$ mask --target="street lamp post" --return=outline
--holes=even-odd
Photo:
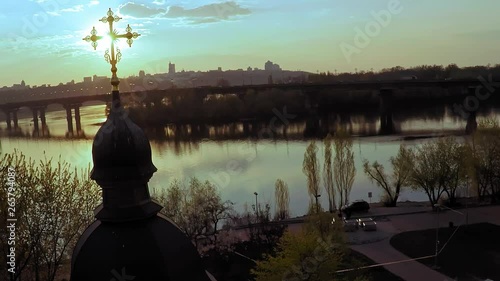
[[[437,219],[436,234],[435,251],[435,262],[434,266],[437,270],[438,266],[438,256],[439,238],[439,210],[440,212],[439,204],[437,204],[433,205],[437,208]]]
[[[255,207],[257,218],[258,216],[258,203],[257,198],[258,194],[259,193],[255,192],[254,191],[255,199],[256,204],[255,202]]]
[[[439,212],[441,207],[442,207],[463,216],[467,219],[467,216],[463,213],[459,211],[453,209],[439,204],[434,204],[434,207],[436,207],[438,212],[437,219],[436,238],[436,243],[435,262],[435,268],[438,268],[438,251],[439,239],[438,235],[439,227]],[[446,245],[450,240],[458,229],[459,225],[456,230],[453,233],[445,244],[444,244],[442,249],[440,250],[442,251]]]

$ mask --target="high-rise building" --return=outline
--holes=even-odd
[[[140,78],[144,78],[145,76],[145,71],[144,70],[140,70],[139,72],[139,76]]]
[[[170,61],[169,63],[169,67],[168,74],[174,74],[176,73],[175,68],[175,64],[172,64]]]
[[[281,71],[281,67],[279,65],[272,62],[268,60],[265,64],[265,70],[268,71]]]
[[[273,67],[273,63],[269,60],[265,63],[264,69],[267,71],[271,71]]]

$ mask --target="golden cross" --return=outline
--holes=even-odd
[[[114,91],[118,91],[119,80],[116,74],[117,70],[116,64],[119,62],[122,56],[120,49],[117,48],[115,54],[115,49],[114,42],[121,38],[126,38],[128,44],[130,48],[134,40],[141,35],[133,31],[131,27],[127,24],[126,33],[124,34],[119,34],[113,27],[113,23],[118,21],[122,19],[121,17],[115,16],[110,7],[107,13],[107,17],[103,17],[100,21],[104,23],[109,23],[110,32],[108,34],[111,40],[111,56],[107,49],[104,56],[107,62],[111,64],[111,70],[112,74],[111,83],[113,87],[112,90]],[[103,38],[103,36],[97,36],[97,32],[94,26],[92,30],[90,36],[86,36],[83,40],[91,43],[95,51],[97,46],[97,41]]]

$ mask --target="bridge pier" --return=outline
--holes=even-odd
[[[38,107],[33,107],[31,108],[33,119],[33,125],[34,127],[33,132],[33,136],[40,136],[40,126],[39,121],[41,122],[41,129],[42,133],[41,135],[43,136],[47,135],[46,132],[48,132],[45,113],[46,107],[44,106],[36,106]]]
[[[5,111],[6,117],[7,129],[10,130],[12,129],[11,122],[11,115],[10,113],[12,112],[8,111]]]
[[[34,131],[37,132],[39,131],[39,125],[38,120],[39,122],[38,115],[38,108],[34,107],[36,108],[31,108],[32,112],[33,119]]]
[[[12,108],[10,109],[4,109],[4,112],[6,116],[6,119],[7,129],[10,130],[12,129],[12,124],[15,130],[16,129],[18,128],[18,121],[17,110],[18,112],[19,108]]]
[[[82,131],[81,127],[81,123],[80,108],[79,106],[75,106],[74,111],[75,109],[75,121],[77,133],[78,134]]]
[[[476,115],[477,117],[477,112],[479,109],[479,107],[474,110],[470,111],[468,114],[466,126],[465,131],[466,134],[473,134],[476,130],[478,125],[477,122]],[[476,93],[476,88],[474,87],[469,87],[467,90],[468,97],[469,96],[475,97]]]
[[[45,111],[45,107],[40,107],[39,110],[39,114],[41,122],[42,128],[43,129],[47,127],[46,120]]]
[[[67,104],[62,107],[64,107],[66,111],[67,127],[68,129],[67,136],[73,136],[76,134],[78,136],[82,135],[81,118],[80,110],[81,104]],[[74,115],[75,123],[75,127],[73,126],[73,115],[72,111],[74,110],[75,117]],[[74,128],[75,128],[76,126],[76,133]]]
[[[383,135],[393,134],[395,130],[393,119],[393,89],[381,89],[379,92],[379,100],[380,122],[380,128],[379,133]]]
[[[318,112],[318,106],[319,91],[314,90],[310,90],[304,92],[306,96],[305,101],[305,107],[308,111],[308,116],[306,121],[306,125],[303,135],[304,133],[304,137],[317,136],[320,130],[320,120]]]
[[[67,123],[68,131],[69,134],[73,134],[73,128],[72,115],[72,111],[71,113],[72,108],[69,106],[65,106],[66,112]]]
[[[18,127],[18,118],[17,113],[18,109],[14,109],[12,112],[13,118],[14,128],[17,129]]]

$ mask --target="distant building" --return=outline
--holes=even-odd
[[[92,81],[92,77],[84,77],[83,79],[83,83],[91,83]]]
[[[23,90],[27,88],[24,80],[22,80],[20,84],[13,84],[12,89],[15,90]]]
[[[170,61],[169,63],[169,67],[168,74],[175,74],[176,72],[175,68],[175,64],[172,64]]]
[[[107,77],[105,76],[101,76],[93,75],[93,82],[97,82],[107,79]]]
[[[265,64],[265,70],[268,71],[281,71],[281,67],[277,64],[275,64],[272,62],[268,60]]]
[[[139,76],[140,78],[144,78],[145,76],[145,72],[146,71],[143,70],[139,71]]]
[[[218,71],[222,71],[222,67],[218,67]]]

